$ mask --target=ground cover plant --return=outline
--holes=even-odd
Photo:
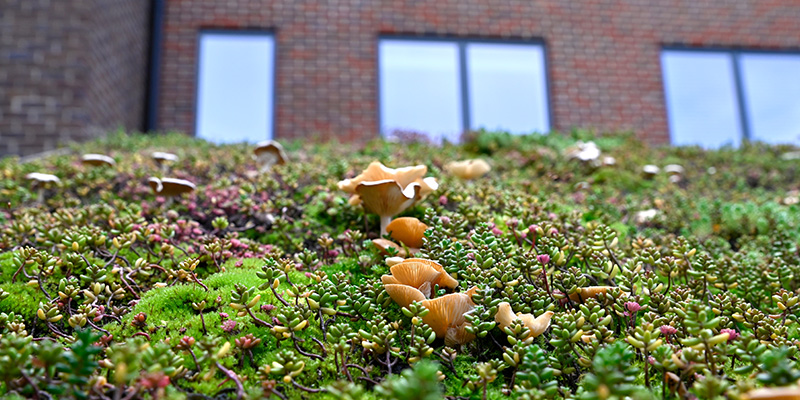
[[[462,144],[437,147],[408,138],[351,148],[337,144],[286,144],[286,148],[253,156],[254,145],[218,147],[180,135],[152,136],[116,134],[62,154],[22,163],[11,157],[0,161],[0,393],[9,398],[152,399],[272,398],[383,399],[580,399],[797,398],[800,261],[798,250],[800,167],[794,148],[747,144],[740,149],[649,148],[627,134],[592,137],[584,132],[518,137],[493,133],[471,134]]]

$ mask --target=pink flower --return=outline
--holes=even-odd
[[[493,228],[492,229],[492,234],[494,234],[496,236],[502,236],[503,232],[499,228],[495,227]]]
[[[721,334],[728,333],[729,335],[727,342],[730,342],[734,340],[740,336],[740,333],[733,329],[725,328],[720,331]]]
[[[537,256],[537,261],[544,265],[548,264],[550,261],[550,256],[547,254],[541,254]]]
[[[274,305],[270,304],[265,304],[260,306],[261,310],[267,313],[271,312],[275,307]]]
[[[235,329],[237,324],[235,320],[229,319],[223,322],[221,328],[227,333],[232,333],[234,329]]]
[[[663,335],[668,336],[675,335],[673,334],[677,333],[677,329],[675,327],[668,325],[662,325],[659,329]]]
[[[625,306],[627,310],[626,315],[635,315],[640,309],[641,311],[641,306],[636,302],[627,302],[626,301]],[[630,314],[627,313],[629,312]]]
[[[448,201],[447,197],[445,195],[441,195],[439,199],[439,203],[442,207],[443,206],[447,205]]]
[[[224,320],[229,318],[229,317],[228,313],[222,312],[219,313],[219,314],[221,318],[222,319]]]
[[[240,260],[235,263],[235,267],[242,267],[243,263],[243,260]]]
[[[450,219],[450,218],[446,216],[442,216],[441,218],[440,216],[440,223],[441,221],[442,225],[446,225],[445,226],[449,224],[451,220]]]

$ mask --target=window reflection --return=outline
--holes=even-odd
[[[547,132],[549,126],[543,52],[541,46],[483,43],[470,43],[467,47],[467,67],[469,79],[469,102],[471,109],[471,129],[484,128],[488,130],[499,130],[517,133]]]
[[[743,54],[740,59],[744,88],[747,95],[746,104],[751,130],[751,139],[775,144],[784,143],[800,143],[800,55],[766,54]]]
[[[273,100],[274,37],[269,34],[226,32],[201,32],[200,40],[198,76],[196,127],[197,136],[216,143],[255,142],[272,138]]]
[[[715,148],[726,144],[739,145],[742,137],[742,131],[740,126],[733,68],[733,60],[730,54],[718,52],[665,51],[661,54],[668,115],[672,143],[676,145],[700,145],[707,148]]]

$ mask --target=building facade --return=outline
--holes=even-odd
[[[477,121],[499,111],[473,93],[492,89],[493,75],[527,76],[532,84],[521,92],[532,96],[508,102],[528,102],[542,118],[529,123],[532,131],[586,128],[601,132],[631,131],[652,144],[691,143],[693,136],[705,134],[687,126],[701,118],[712,127],[728,122],[731,137],[697,142],[711,146],[744,138],[761,139],[776,128],[764,122],[776,106],[784,121],[778,128],[800,137],[800,117],[786,117],[799,103],[776,105],[765,101],[776,96],[749,87],[774,87],[782,101],[800,80],[790,72],[800,64],[800,0],[340,0],[318,1],[270,0],[3,0],[0,52],[0,148],[4,155],[54,147],[62,139],[82,139],[116,127],[162,131],[211,132],[200,136],[228,134],[211,128],[225,127],[225,104],[252,103],[266,115],[253,121],[268,139],[329,138],[357,142],[375,138],[397,111],[388,104],[414,111],[414,105],[448,103],[445,113],[460,128],[478,128]],[[421,70],[447,77],[454,84],[440,88],[426,79],[402,81],[403,74]],[[393,93],[415,85],[419,93],[445,93],[441,99],[422,95],[417,102]],[[241,89],[245,97],[226,89],[244,82],[258,83]],[[236,67],[248,62],[267,64],[251,70]],[[724,104],[720,109],[704,110],[704,104]],[[508,72],[507,65],[521,65],[521,71]],[[236,53],[224,52],[238,44],[244,46]],[[492,53],[506,44],[509,52]],[[419,61],[410,66],[402,62],[409,59]]]

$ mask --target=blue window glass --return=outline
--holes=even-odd
[[[800,55],[778,54],[759,54],[752,53],[741,55],[741,70],[751,131],[751,139],[775,144],[784,143],[800,143]]]
[[[233,31],[227,32],[208,31],[200,33],[196,123],[196,136],[217,143],[256,142],[272,138],[273,117],[274,69],[275,44],[273,35],[266,33],[240,32]]]

